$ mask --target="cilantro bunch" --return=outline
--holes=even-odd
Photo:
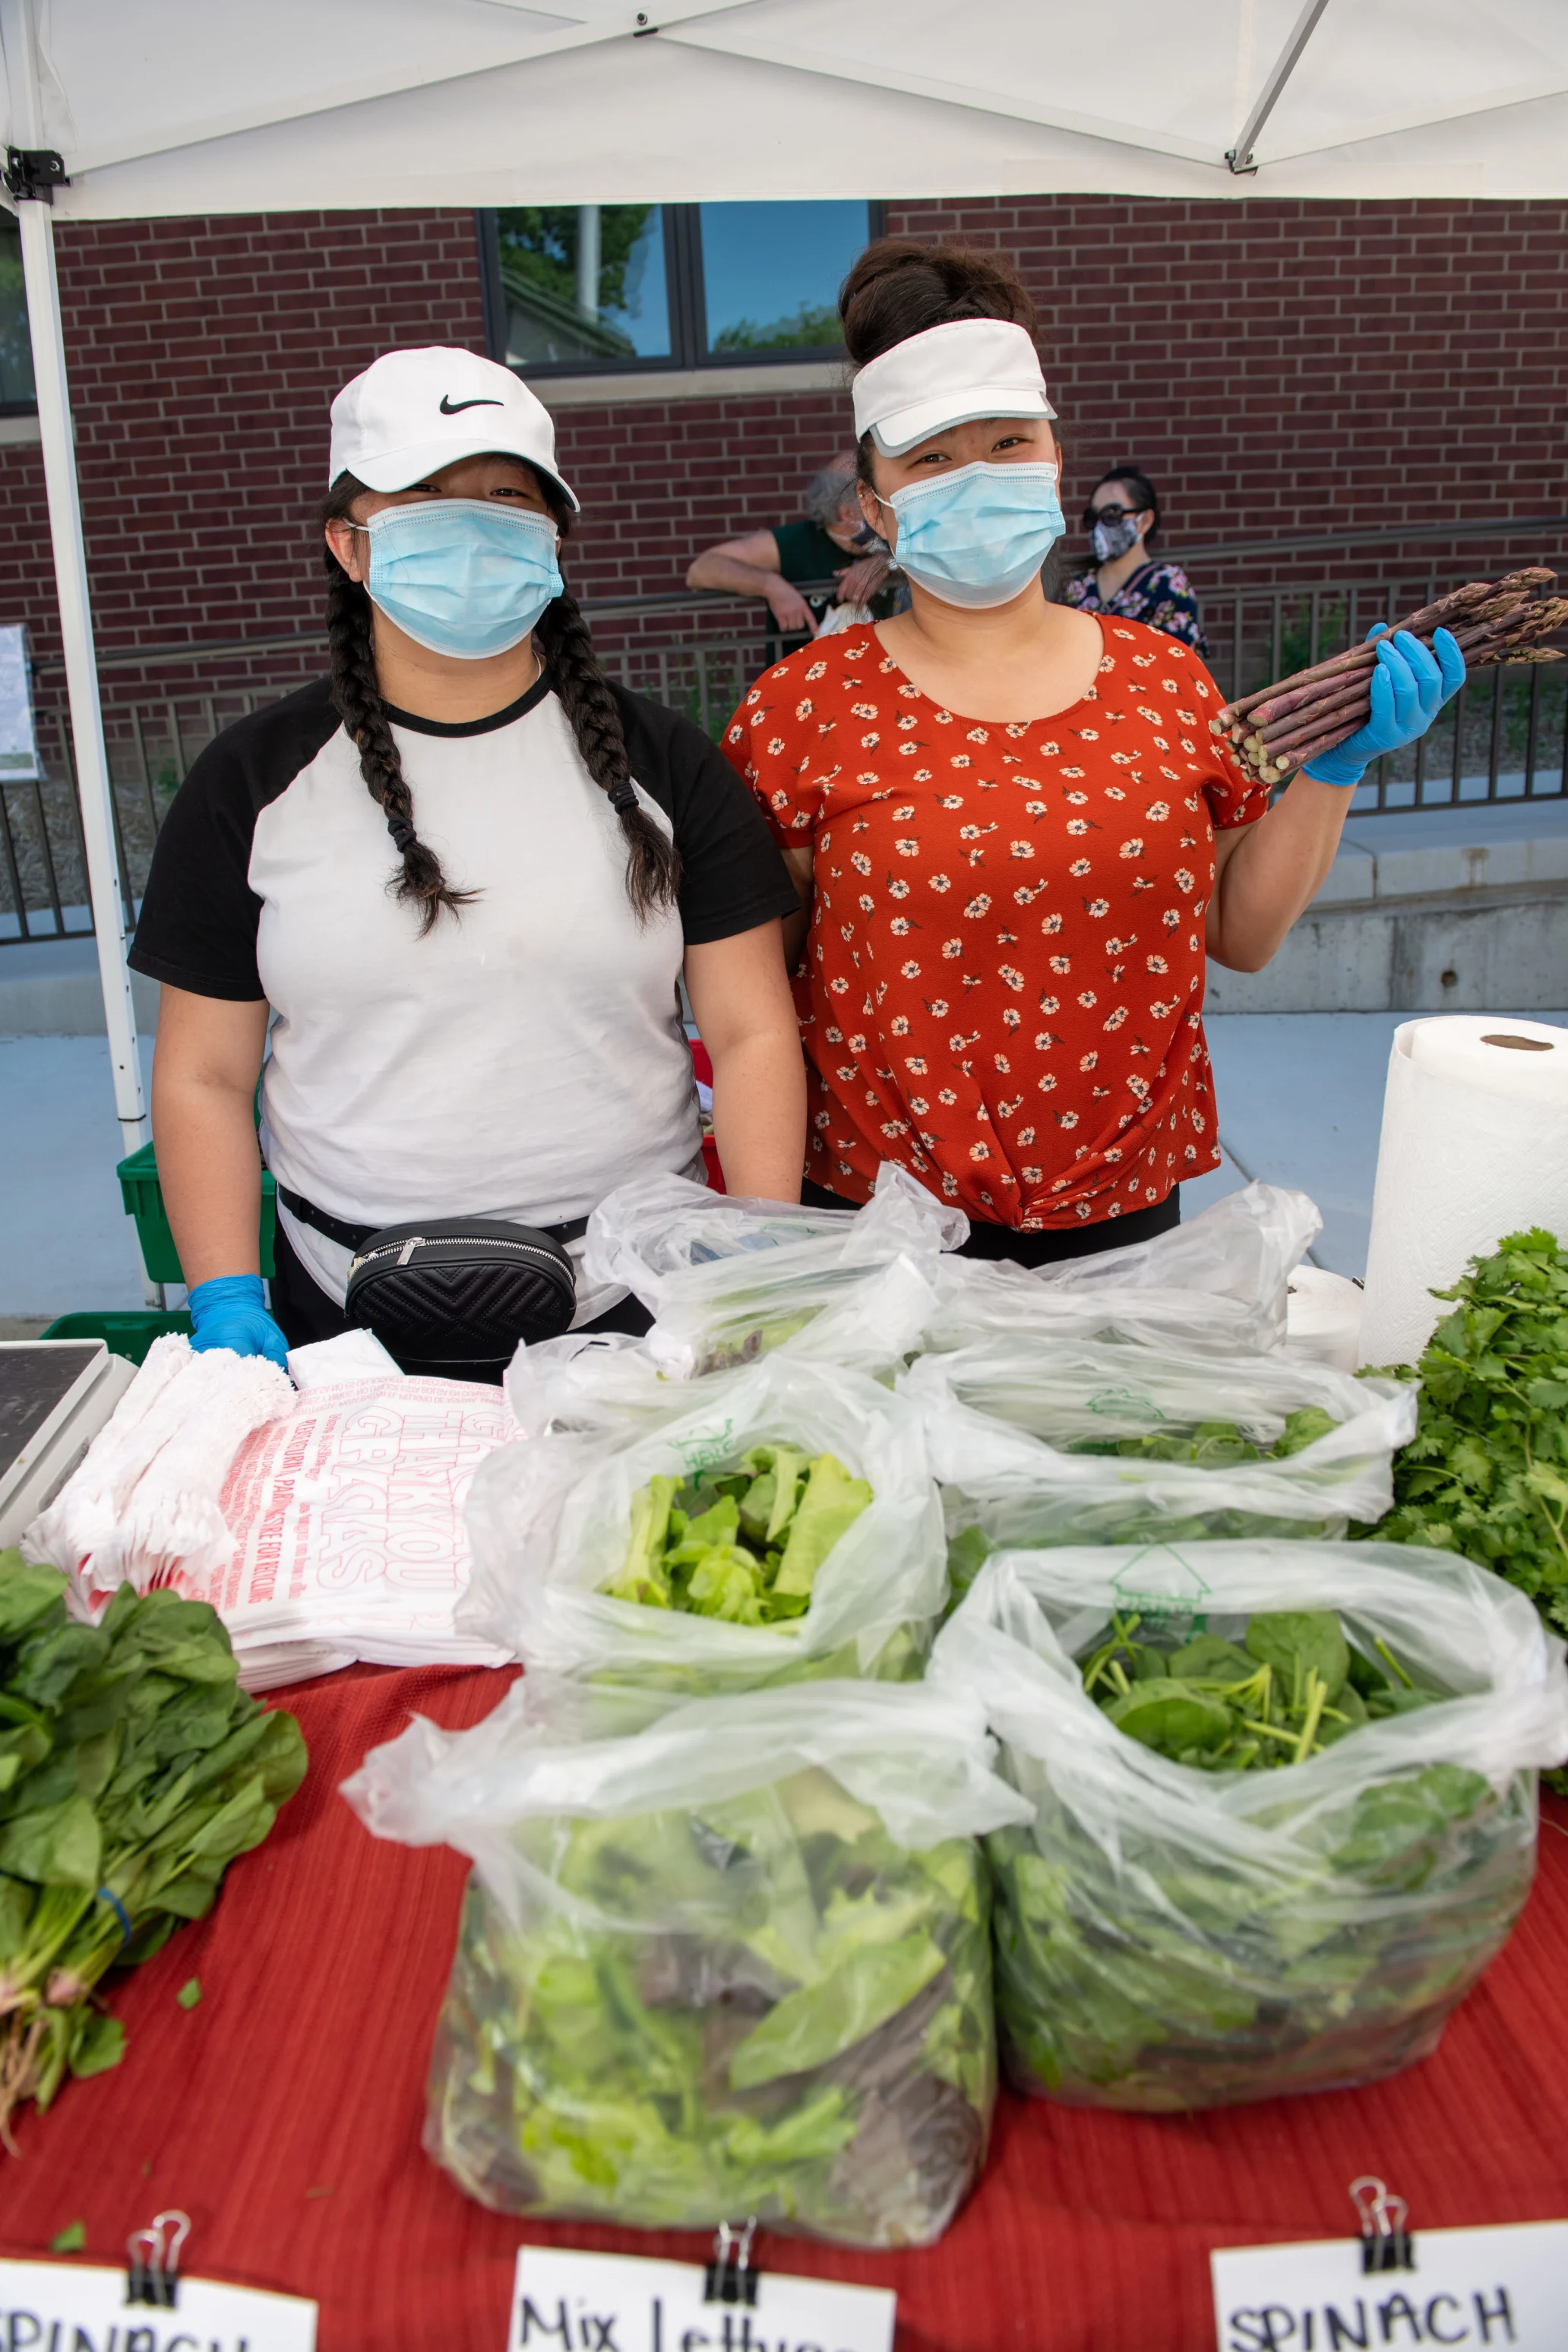
[[[142,1595],[124,1584],[97,1625],[68,1619],[63,1574],[0,1551],[0,2138],[15,2151],[9,2121],[22,2101],[47,2107],[67,2074],[91,2075],[119,2063],[124,2030],[97,2004],[93,1991],[110,1967],[148,1958],[184,1921],[202,1917],[214,1903],[227,1863],[262,1842],[307,1768],[303,1742],[295,1720],[239,1691],[229,1636],[213,1609],[162,1589]]]
[[[670,1475],[656,1475],[633,1496],[630,1538],[625,1562],[606,1591],[611,1597],[661,1609],[683,1611],[749,1626],[771,1625],[804,1615],[809,1607],[816,1573],[835,1544],[874,1499],[869,1483],[852,1476],[832,1453],[811,1458],[795,1447],[779,1445],[751,1448],[732,1468],[684,1483]]]
[[[1422,1385],[1416,1434],[1394,1460],[1394,1508],[1371,1533],[1380,1538],[1450,1549],[1497,1571],[1531,1598],[1552,1630],[1568,1636],[1568,1255],[1552,1234],[1538,1228],[1506,1236],[1493,1255],[1473,1258],[1466,1276],[1440,1297],[1455,1305],[1435,1330],[1416,1367]]]
[[[980,2172],[995,2081],[984,1867],[973,1839],[953,1838],[910,1852],[825,1769],[700,1805],[606,1820],[543,1816],[513,1830],[531,1888],[515,1922],[477,1879],[470,1886],[430,2076],[426,2147],[469,2194],[507,2211],[662,2228],[700,2227],[735,2214],[861,2246],[923,2245],[937,2237]]]

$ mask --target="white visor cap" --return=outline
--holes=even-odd
[[[878,449],[886,456],[900,456],[934,434],[971,421],[990,417],[1055,417],[1033,339],[1022,326],[1005,320],[975,319],[944,322],[908,338],[866,363],[855,376],[852,385],[857,438],[870,431]]]
[[[534,466],[557,484],[575,511],[579,502],[557,468],[553,422],[549,412],[512,371],[463,348],[425,347],[386,352],[342,388],[332,402],[329,484],[347,470],[372,490],[398,491],[458,461],[491,453],[512,455]]]

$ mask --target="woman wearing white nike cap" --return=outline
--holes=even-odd
[[[807,1201],[865,1202],[882,1159],[893,1159],[969,1214],[973,1254],[1037,1264],[1143,1238],[1178,1221],[1180,1181],[1218,1165],[1211,1078],[1201,1023],[1205,955],[1243,971],[1267,963],[1331,864],[1353,785],[1373,758],[1418,736],[1465,675],[1459,648],[1439,631],[1436,657],[1405,635],[1380,646],[1370,725],[1332,753],[1309,761],[1272,807],[1208,728],[1222,698],[1193,649],[1139,623],[1048,604],[1040,568],[1062,531],[1059,461],[1027,292],[998,254],[883,239],[860,255],[839,297],[855,394],[861,505],[911,585],[910,612],[802,649],[763,675],[736,714],[725,743],[767,814],[801,887],[806,953],[795,987],[808,1066]]]
[[[572,1253],[588,1213],[619,1182],[652,1170],[700,1172],[699,1110],[676,988],[682,972],[712,1065],[715,1138],[732,1191],[797,1198],[804,1135],[803,1076],[779,934],[795,895],[753,804],[713,744],[687,720],[605,680],[557,562],[577,501],[557,470],[551,416],[511,372],[463,350],[429,349],[384,354],[336,397],[324,527],[331,676],[227,729],[194,765],[161,832],[131,961],[163,987],[153,1089],[161,1182],[189,1289],[195,1344],[268,1354],[368,1323],[408,1367],[495,1379],[515,1339],[564,1328],[642,1328],[624,1293],[578,1289]],[[260,1169],[251,1103],[260,1072],[260,1140],[280,1202],[270,1316],[264,1306],[257,1251]]]

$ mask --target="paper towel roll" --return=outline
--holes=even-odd
[[[1352,1372],[1357,1370],[1364,1293],[1352,1280],[1326,1270],[1302,1264],[1290,1274],[1288,1288],[1285,1354],[1324,1363]]]
[[[1568,1243],[1568,1030],[1528,1020],[1458,1014],[1403,1024],[1393,1040],[1374,1191],[1360,1356],[1362,1364],[1414,1362],[1447,1307],[1429,1295],[1456,1282],[1472,1255],[1490,1254],[1506,1234],[1534,1225],[1545,1226]]]

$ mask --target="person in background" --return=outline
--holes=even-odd
[[[889,584],[890,567],[885,546],[864,520],[858,503],[853,453],[817,472],[806,488],[805,519],[720,542],[698,554],[688,570],[688,584],[693,588],[761,598],[767,604],[783,642],[773,641],[781,652],[810,641],[834,605],[864,606],[879,618],[895,610],[896,595]],[[809,585],[820,592],[809,597],[802,590]],[[830,594],[823,585],[831,580],[837,585]]]
[[[1060,601],[1077,609],[1132,619],[1183,641],[1206,661],[1208,650],[1195,596],[1181,567],[1152,554],[1160,522],[1157,495],[1147,477],[1137,467],[1125,465],[1113,467],[1099,481],[1081,519],[1090,542],[1093,562],[1068,582]]]

